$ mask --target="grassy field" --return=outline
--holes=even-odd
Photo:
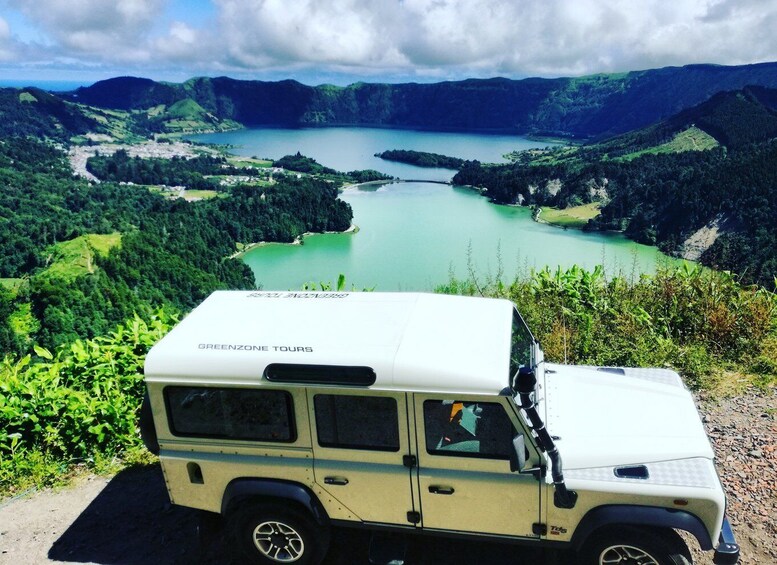
[[[28,92],[23,92],[19,94],[19,100],[20,102],[24,102],[33,103],[38,102],[37,98],[32,94]]]
[[[542,207],[539,220],[549,224],[570,228],[582,228],[591,219],[599,215],[600,211],[600,203],[592,203],[583,205],[559,210],[551,207]]]
[[[200,200],[214,198],[219,196],[218,192],[211,190],[185,190],[183,196],[184,200],[191,201]]]
[[[691,127],[686,130],[677,133],[672,140],[664,144],[625,155],[615,160],[623,160],[628,161],[645,154],[676,153],[690,151],[701,151],[711,149],[719,145],[717,141],[711,136],[705,132],[695,127]]]
[[[20,288],[23,283],[24,279],[18,278],[0,278],[0,286],[14,293]]]
[[[530,166],[547,165],[555,165],[572,161],[577,158],[578,146],[569,146],[556,147],[548,149],[531,149],[513,152],[503,155],[505,159],[513,163],[525,164]]]
[[[78,107],[84,114],[93,119],[106,129],[105,133],[115,140],[120,142],[129,143],[138,143],[143,141],[143,137],[132,131],[130,114],[126,111],[110,109],[101,109],[79,104]],[[75,143],[87,143],[88,139],[83,136],[76,136],[70,140]]]
[[[45,273],[55,277],[71,280],[81,275],[94,272],[95,267],[94,262],[95,255],[105,256],[114,247],[121,244],[121,234],[117,232],[110,234],[88,234],[69,241],[59,243],[47,248],[49,264]]]
[[[263,159],[242,157],[233,157],[227,156],[229,164],[230,164],[236,167],[247,167],[264,168],[268,168],[272,167],[272,161]]]

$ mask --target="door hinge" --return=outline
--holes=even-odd
[[[408,468],[414,468],[417,464],[417,457],[414,455],[404,455],[403,458],[403,465]]]
[[[408,511],[407,514],[407,521],[413,524],[418,524],[421,520],[421,516],[420,512],[414,511]]]
[[[533,523],[532,526],[532,533],[535,535],[543,536],[547,535],[547,525],[543,523]]]

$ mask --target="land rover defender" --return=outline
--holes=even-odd
[[[171,503],[222,515],[243,559],[258,563],[316,564],[325,557],[331,526],[359,526],[380,530],[438,534],[572,548],[582,564],[630,563],[666,565],[692,562],[689,550],[675,530],[689,531],[703,550],[714,550],[715,564],[737,563],[739,550],[725,515],[725,496],[713,462],[713,452],[691,397],[677,374],[670,370],[558,365],[544,361],[542,350],[511,301],[416,293],[274,292],[219,292],[212,294],[149,352],[145,366],[147,395],[141,417],[144,440],[159,456]]]

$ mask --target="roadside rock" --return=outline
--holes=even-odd
[[[699,401],[699,409],[703,416],[703,422],[716,452],[716,463],[728,500],[727,514],[741,548],[740,565],[777,563],[777,388],[767,391],[751,390],[742,396],[720,400],[707,399]],[[698,544],[692,541],[689,545],[694,553],[694,564],[712,564],[711,553],[698,551]]]

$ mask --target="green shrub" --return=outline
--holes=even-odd
[[[49,468],[51,461],[68,462],[93,461],[95,454],[116,454],[140,445],[136,414],[144,392],[142,367],[146,352],[173,326],[176,318],[161,309],[147,322],[136,316],[107,336],[85,341],[79,340],[52,353],[42,348],[36,348],[37,362],[29,355],[17,360],[6,357],[0,364],[0,470],[0,490],[5,490],[13,482],[18,485],[21,479],[7,473],[7,468],[15,468],[17,476],[34,475],[42,468]]]

